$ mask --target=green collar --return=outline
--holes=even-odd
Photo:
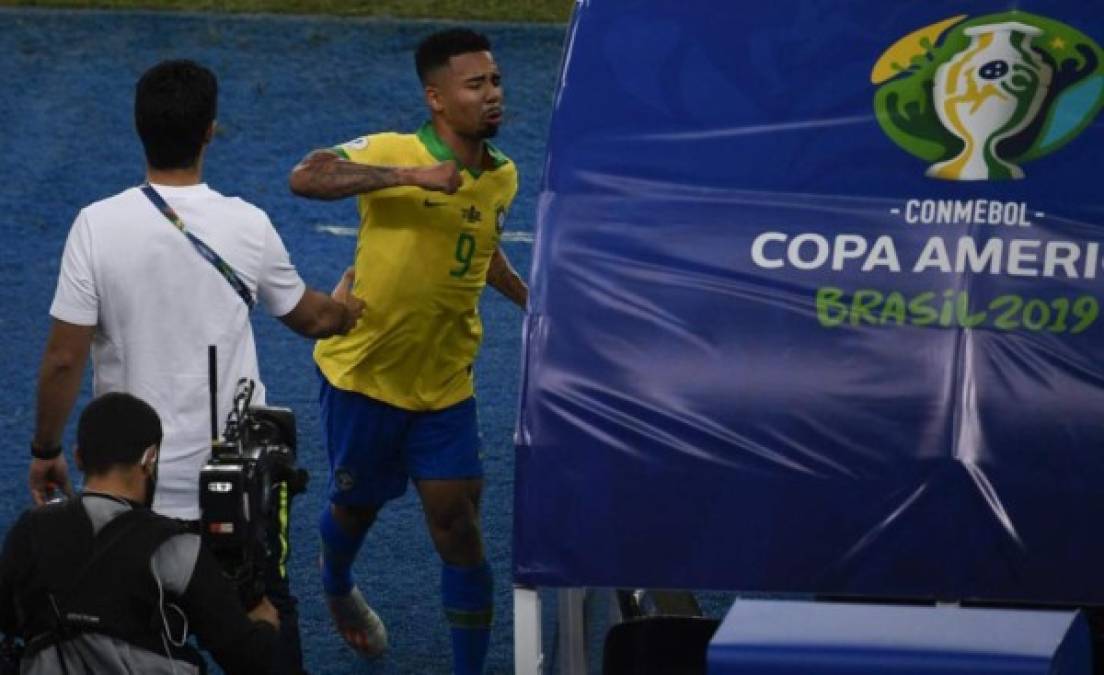
[[[425,122],[415,134],[433,157],[439,161],[456,161],[461,168],[468,171],[474,178],[478,178],[482,173],[482,169],[462,166],[449,146],[440,138],[431,122]],[[493,164],[493,170],[505,165],[509,160],[504,154],[490,143],[485,141],[485,146]]]

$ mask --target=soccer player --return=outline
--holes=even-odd
[[[501,76],[485,36],[463,28],[432,34],[419,45],[415,61],[430,119],[414,133],[378,133],[310,154],[291,171],[290,187],[296,194],[321,200],[356,196],[361,223],[356,250],[354,292],[367,304],[362,320],[347,336],[318,341],[314,356],[322,377],[320,397],[323,429],[331,465],[329,506],[320,517],[323,585],[336,627],[348,644],[367,657],[386,649],[386,630],[354,584],[349,571],[367,531],[386,502],[403,494],[412,479],[421,499],[431,537],[443,563],[441,590],[452,637],[454,673],[482,673],[492,616],[492,576],[484,556],[479,521],[482,472],[472,369],[482,334],[477,301],[487,283],[524,309],[529,291],[498,246],[504,220],[517,189],[516,165],[486,140],[495,135],[504,115]]]

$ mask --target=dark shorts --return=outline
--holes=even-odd
[[[475,397],[438,411],[414,412],[398,408],[363,395],[335,388],[320,375],[321,424],[330,463],[329,492],[332,503],[348,506],[379,506],[405,493],[409,479],[462,479],[481,478],[483,474]]]

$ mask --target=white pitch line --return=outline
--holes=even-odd
[[[315,229],[319,232],[336,236],[351,237],[356,237],[359,229],[355,227],[336,225],[316,225]],[[534,239],[533,233],[528,231],[505,231],[501,236],[501,241],[505,243],[533,243]]]
[[[346,226],[330,225],[316,225],[315,227],[316,231],[337,236],[345,236],[356,237],[359,228]]]

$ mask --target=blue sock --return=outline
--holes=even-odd
[[[493,579],[490,567],[485,560],[475,567],[457,567],[445,564],[442,569],[442,596],[444,609],[450,628],[453,656],[453,671],[455,675],[481,675],[489,643],[489,636],[493,613]]]
[[[322,581],[325,592],[331,595],[343,595],[349,593],[353,586],[351,568],[364,538],[364,532],[357,536],[349,535],[339,524],[333,516],[329,504],[327,504],[319,520],[319,527],[322,544]]]

